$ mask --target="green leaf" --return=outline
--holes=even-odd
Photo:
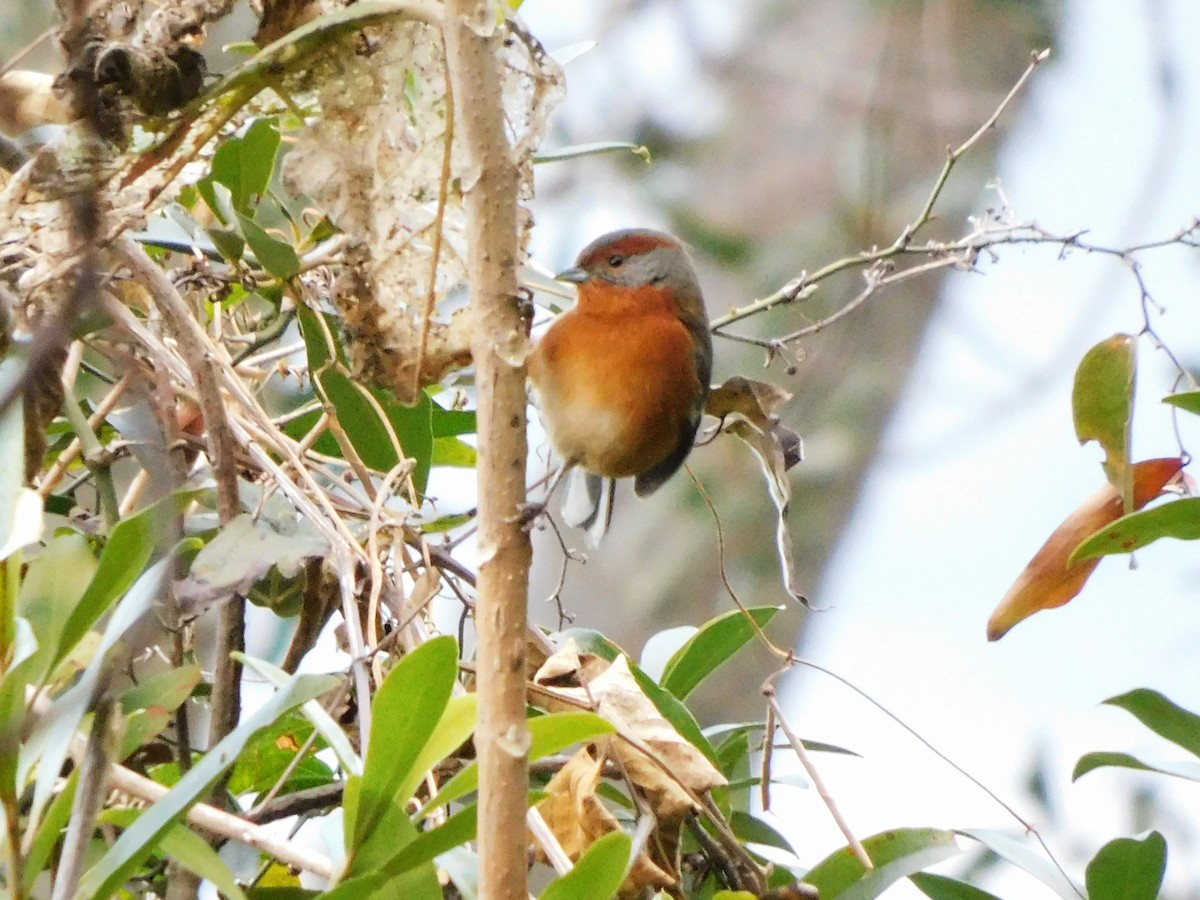
[[[35,826],[52,795],[71,742],[91,704],[102,674],[108,664],[108,654],[131,627],[149,611],[160,597],[171,559],[167,558],[159,561],[149,568],[126,593],[109,618],[92,660],[74,684],[57,698],[47,714],[38,720],[21,750],[19,764],[21,782],[36,766],[37,776],[28,815],[30,824]]]
[[[153,557],[178,530],[178,518],[201,491],[195,490],[174,492],[133,516],[123,519],[115,526],[104,547],[94,576],[63,629],[54,660],[56,664],[73,648],[120,596],[129,589]]]
[[[959,833],[978,841],[994,853],[1041,881],[1065,900],[1077,900],[1084,895],[1081,887],[1075,884],[1051,861],[1041,854],[1025,836],[1019,838],[1007,833],[990,829],[964,829]]]
[[[247,209],[266,193],[274,170],[281,141],[281,137],[275,122],[267,118],[259,118],[252,122],[241,139],[239,192],[234,196],[243,204],[239,209]]]
[[[1105,845],[1088,864],[1086,872],[1086,886],[1089,900],[1157,900],[1165,872],[1167,853],[1167,843],[1159,832],[1153,830],[1144,839],[1118,838]]]
[[[795,856],[795,851],[788,840],[776,829],[761,819],[740,810],[734,810],[731,815],[729,823],[735,835],[742,841],[760,844],[782,850]]]
[[[185,664],[178,668],[166,669],[125,690],[120,697],[120,706],[127,715],[135,710],[156,707],[170,711],[178,708],[188,699],[203,677],[199,664]]]
[[[804,881],[818,888],[822,900],[867,900],[880,896],[892,883],[961,853],[952,832],[935,829],[895,829],[866,838],[862,843],[876,869],[868,872],[849,847],[843,848],[816,865],[804,877]]]
[[[310,374],[314,376],[328,365],[335,357],[331,355],[331,349],[325,336],[326,326],[335,343],[333,349],[337,359],[344,363],[345,359],[344,351],[338,340],[338,322],[331,316],[323,313],[319,314],[301,304],[297,309],[297,318],[306,349],[307,362]],[[324,319],[325,327],[322,327],[318,314]]]
[[[434,444],[432,433],[432,401],[427,393],[422,392],[417,403],[412,406],[407,406],[399,402],[391,392],[377,387],[367,388],[384,409],[392,428],[395,432],[406,455],[416,463],[412,476],[418,494],[424,494],[427,484],[433,456]]]
[[[351,775],[362,775],[362,760],[355,751],[344,731],[317,700],[304,703],[300,710],[311,722],[337,758],[342,768]],[[263,660],[240,653],[233,653],[234,658],[279,688],[283,687],[292,677],[283,670]]]
[[[529,756],[531,762],[560,751],[572,745],[603,735],[615,733],[615,728],[611,723],[594,713],[581,711],[557,713],[532,718],[527,721],[531,737]],[[471,763],[443,785],[439,793],[425,805],[418,815],[418,819],[427,816],[432,810],[450,803],[475,790],[478,785],[479,772],[477,763]]]
[[[1177,705],[1157,691],[1141,688],[1104,700],[1104,704],[1115,706],[1129,712],[1156,734],[1186,750],[1194,756],[1200,757],[1200,717]]]
[[[248,213],[258,198],[265,193],[274,167],[280,143],[280,135],[272,120],[261,118],[254,121],[242,136],[230,138],[221,142],[213,156],[210,173],[196,183],[196,188],[213,212],[223,217],[228,214],[216,194],[214,182],[228,188],[230,205],[237,213]]]
[[[478,807],[472,804],[456,812],[438,827],[421,833],[385,864],[382,870],[385,874],[395,875],[432,860],[441,854],[475,839],[477,831]]]
[[[1133,395],[1136,370],[1136,338],[1127,334],[1116,334],[1090,349],[1085,355],[1076,371],[1072,398],[1075,429],[1080,444],[1096,439],[1106,453],[1104,468],[1109,480],[1125,502],[1125,510],[1132,510],[1132,481],[1129,460],[1130,432],[1133,410]]]
[[[477,430],[477,413],[472,410],[463,410],[447,409],[435,402],[431,408],[431,431],[434,438],[456,437],[466,434],[474,434]]]
[[[931,873],[918,873],[908,877],[926,896],[934,900],[999,900],[996,896],[971,885],[948,877]]]
[[[1093,752],[1083,755],[1077,762],[1072,775],[1073,781],[1094,770],[1106,767],[1114,767],[1153,772],[1200,782],[1200,762],[1188,761],[1149,763],[1122,752]]]
[[[432,456],[432,465],[437,466],[472,468],[477,464],[477,453],[476,448],[456,437],[435,437],[433,441]]]
[[[660,684],[682,701],[708,676],[731,657],[757,633],[740,610],[735,610],[708,621],[667,661]],[[759,627],[764,627],[779,611],[781,607],[755,607],[748,611]]]
[[[199,835],[178,824],[173,824],[163,834],[158,846],[164,853],[198,876],[211,882],[228,900],[245,900],[245,895],[231,871],[213,848]],[[108,809],[101,813],[100,821],[116,825],[124,829],[131,827],[143,813],[140,809],[126,807]]]
[[[295,677],[256,711],[245,719],[215,747],[186,773],[169,793],[150,807],[121,836],[82,878],[76,897],[104,900],[122,887],[136,868],[154,849],[163,833],[187,811],[211,786],[237,757],[255,734],[295,707],[335,687],[338,681],[332,677],[304,675]]]
[[[719,766],[717,755],[711,744],[703,734],[697,722],[685,705],[675,696],[656,683],[635,664],[628,659],[629,669],[639,687],[651,701],[660,714],[669,722],[682,737],[703,753],[715,766]]]
[[[542,892],[540,900],[609,900],[616,895],[624,879],[626,870],[629,864],[632,845],[632,839],[622,832],[612,832],[594,842],[570,871],[552,881]]]
[[[239,233],[231,229],[211,227],[204,230],[224,260],[231,263],[236,263],[242,259],[245,248],[245,240]]]
[[[322,896],[322,900],[390,900],[400,898],[407,900],[442,900],[442,893],[433,863],[426,862],[399,874],[392,874],[381,871],[382,859],[365,873],[356,875],[349,871],[344,876],[344,880],[335,888]],[[419,839],[419,833],[410,819],[397,807],[393,805],[383,820],[388,828],[393,850],[406,847]],[[350,808],[347,804],[346,815],[349,821]],[[356,777],[352,781],[360,780]]]
[[[1200,391],[1191,391],[1173,394],[1163,398],[1163,402],[1167,403],[1194,414],[1200,415]]]
[[[386,472],[396,465],[399,458],[385,422],[379,416],[362,386],[352,380],[340,370],[329,369],[316,375],[315,382],[336,413],[337,417],[351,444],[367,466],[377,471]]]
[[[24,882],[27,895],[32,894],[35,883],[38,877],[47,866],[52,854],[69,822],[78,781],[78,768],[75,768],[48,808],[26,857],[24,868]]]
[[[349,851],[358,851],[377,828],[387,808],[409,798],[396,796],[401,787],[424,774],[415,772],[415,766],[447,707],[458,670],[458,648],[453,637],[441,636],[426,642],[404,656],[387,676],[373,700],[369,747],[353,820],[348,821],[346,830]],[[347,868],[355,870],[356,859]]]
[[[70,533],[54,537],[41,552],[30,562],[20,589],[17,612],[28,620],[38,638],[37,663],[31,664],[30,679],[39,684],[49,673],[54,663],[63,630],[80,602],[87,585],[94,575],[97,567],[96,559],[82,535]]]
[[[1174,538],[1182,540],[1200,540],[1200,496],[1174,500],[1149,509],[1133,512],[1118,519],[1084,540],[1072,553],[1067,566],[1072,566],[1079,562],[1107,555],[1133,552],[1161,538]]]
[[[238,213],[237,220],[242,234],[260,265],[269,273],[281,279],[290,279],[300,272],[300,259],[291,243],[268,232],[243,213]]]
[[[298,751],[314,732],[314,726],[299,713],[292,713],[262,730],[247,746],[234,765],[229,781],[229,790],[235,797],[247,793],[262,793],[270,790],[293,762]],[[327,764],[311,754],[323,748],[319,740],[312,750],[297,765],[282,788],[281,793],[327,785],[333,781],[333,772]]]

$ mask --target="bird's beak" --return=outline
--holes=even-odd
[[[558,281],[579,284],[588,280],[590,276],[588,272],[581,267],[576,266],[558,273],[554,279]]]

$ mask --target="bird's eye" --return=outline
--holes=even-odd
[[[624,257],[618,254],[611,255],[608,260],[610,267],[617,268],[621,266],[624,261]]]

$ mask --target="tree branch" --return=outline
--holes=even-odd
[[[223,526],[240,513],[234,440],[220,389],[221,369],[213,357],[216,351],[184,300],[162,269],[154,263],[131,237],[122,234],[112,245],[130,268],[135,279],[148,290],[171,330],[194,379],[203,414],[212,467],[217,486],[219,520]],[[214,746],[236,726],[240,713],[242,667],[230,654],[244,650],[244,600],[235,597],[222,606],[219,612],[209,746]]]
[[[519,259],[517,205],[519,174],[505,131],[500,53],[503,37],[495,28],[494,9],[482,0],[449,0],[444,31],[448,65],[458,106],[458,125],[467,171],[479,175],[465,196],[469,240],[468,273],[476,330],[472,348],[478,389],[479,576],[476,612],[479,716],[475,739],[480,767],[480,895],[493,900],[524,900],[527,896],[527,836],[524,815],[527,802],[529,733],[525,721],[525,637],[531,544],[519,513],[524,500],[527,450],[525,370],[528,330],[518,303],[517,267]]]

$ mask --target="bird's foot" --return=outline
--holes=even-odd
[[[514,520],[526,531],[530,531],[537,520],[542,516],[547,513],[547,504],[544,502],[526,502],[519,505],[517,515]]]

